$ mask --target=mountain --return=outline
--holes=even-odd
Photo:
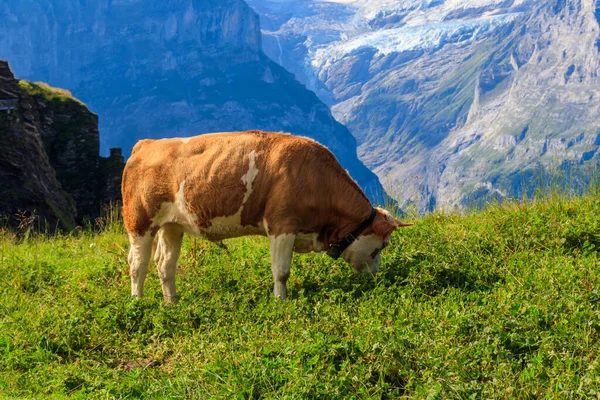
[[[531,191],[549,171],[558,170],[576,180],[585,179],[586,171],[598,162],[600,93],[599,37],[600,4],[593,0],[485,0],[459,1],[454,0],[374,1],[359,0],[309,1],[300,6],[290,1],[249,1],[263,17],[265,52],[293,72],[331,106],[334,116],[348,127],[358,140],[360,159],[377,173],[389,193],[403,204],[414,203],[422,210],[438,207],[446,209],[461,208],[490,197],[520,196]],[[294,58],[293,54],[303,54],[301,59]]]
[[[99,114],[102,137],[101,146],[103,154],[112,146],[123,147],[125,157],[138,139],[184,136],[210,132],[255,129],[284,131],[313,138],[330,148],[372,199],[380,204],[385,198],[378,178],[357,159],[355,139],[347,129],[333,118],[328,107],[288,72],[263,54],[258,15],[242,0],[172,0],[168,1],[114,0],[87,1],[73,0],[5,0],[0,5],[0,57],[10,60],[18,75],[28,79],[39,80],[68,89]]]
[[[120,179],[124,165],[119,149],[112,149],[111,158],[99,157],[99,137],[97,116],[89,111],[85,105],[71,96],[69,92],[42,84],[17,80],[6,61],[0,60],[0,146],[2,153],[0,160],[0,216],[13,226],[26,219],[38,217],[48,222],[51,230],[58,226],[65,229],[72,229],[76,223],[99,216],[101,205],[120,199]]]
[[[351,97],[370,78],[374,77],[368,57],[405,53],[404,58],[412,53],[435,52],[450,43],[470,41],[481,37],[508,23],[540,0],[468,0],[464,1],[448,0],[412,0],[400,2],[396,0],[315,0],[303,2],[291,0],[247,0],[261,14],[263,29],[264,52],[296,75],[300,81],[304,82],[329,104],[336,104]],[[341,79],[340,72],[345,72],[346,83]],[[358,57],[364,62],[356,63]]]

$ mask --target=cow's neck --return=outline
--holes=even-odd
[[[338,242],[348,234],[355,230],[357,227],[371,215],[372,205],[365,195],[358,188],[350,187],[335,202],[336,213],[335,211],[334,229],[325,245]]]

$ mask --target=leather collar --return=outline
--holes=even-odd
[[[335,259],[339,258],[344,251],[355,241],[357,237],[372,224],[377,214],[376,208],[372,208],[370,216],[365,220],[353,231],[347,235],[338,243],[330,244],[326,254]]]

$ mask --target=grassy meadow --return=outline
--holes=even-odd
[[[478,398],[555,399],[596,398],[600,397],[600,195],[573,198],[555,195],[543,200],[510,203],[461,216],[436,213],[413,218],[414,226],[397,232],[384,254],[379,276],[357,276],[345,262],[329,260],[325,255],[295,255],[289,285],[290,298],[282,303],[273,298],[267,239],[254,237],[226,241],[228,251],[203,240],[186,239],[178,270],[179,306],[163,305],[158,277],[153,266],[146,282],[146,298],[132,302],[126,261],[127,239],[118,223],[107,223],[101,230],[85,229],[61,237],[0,230],[0,398],[73,398],[77,399],[142,398],[197,399],[221,398],[358,399],[377,398],[454,399]]]

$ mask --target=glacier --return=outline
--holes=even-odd
[[[315,49],[311,62],[312,67],[319,70],[355,51],[366,48],[371,48],[377,50],[377,55],[387,55],[391,53],[413,50],[427,50],[443,46],[445,43],[476,39],[480,35],[512,21],[520,13],[510,13],[505,15],[485,17],[473,20],[444,22],[421,25],[408,25],[403,27],[371,32],[351,40],[339,42],[323,48]]]
[[[319,82],[318,75],[341,59],[363,49],[374,49],[377,56],[414,50],[433,51],[449,43],[477,40],[480,36],[491,33],[498,28],[511,22],[523,12],[542,0],[516,0],[509,2],[502,0],[315,0],[306,1],[284,0],[247,0],[248,4],[256,9],[261,16],[262,31],[264,38],[264,51],[272,58],[294,73],[301,82],[324,98],[331,105],[335,104]],[[294,53],[284,57],[283,41],[288,41],[288,48],[295,48]]]

